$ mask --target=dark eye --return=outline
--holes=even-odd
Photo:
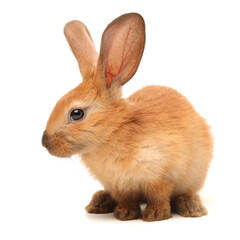
[[[81,119],[81,117],[82,119],[84,115],[84,111],[81,109],[76,109],[72,110],[72,112],[70,113],[70,117],[71,121],[76,121]]]

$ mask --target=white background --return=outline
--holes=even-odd
[[[199,1],[139,1],[124,0],[114,1],[83,1],[79,0],[55,1],[9,1],[0,2],[0,131],[1,147],[0,170],[0,240],[15,239],[59,239],[146,239],[205,239],[223,237],[230,239],[239,239],[239,210],[240,156],[239,152],[240,144],[239,138],[240,134],[240,96],[239,92],[240,72],[240,1],[203,0]],[[79,19],[87,25],[98,49],[102,32],[108,23],[120,15],[132,11],[139,12],[145,18],[147,39],[144,55],[138,71],[132,80],[124,86],[124,96],[128,96],[133,92],[148,84],[159,84],[174,87],[186,96],[200,113],[209,120],[215,139],[215,154],[204,189],[201,192],[202,199],[209,212],[208,216],[194,219],[181,217],[174,215],[172,219],[160,222],[147,223],[140,220],[122,222],[114,219],[113,214],[101,215],[88,215],[84,209],[93,193],[102,187],[89,174],[77,158],[61,159],[51,156],[41,145],[41,136],[52,108],[60,97],[79,83],[81,79],[77,64],[62,33],[65,23],[73,19]]]

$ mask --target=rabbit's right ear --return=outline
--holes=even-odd
[[[107,89],[111,88],[113,84],[115,89],[120,87],[130,80],[135,73],[139,65],[143,52],[145,44],[145,24],[142,16],[136,13],[128,13],[130,14],[125,14],[116,19],[108,25],[103,34],[102,37],[101,47],[98,62],[97,71],[101,73],[105,81]]]
[[[87,79],[92,78],[95,71],[96,63],[97,65],[98,54],[96,50],[92,39],[88,30],[85,25],[81,22],[76,20],[69,22],[65,25],[64,32],[64,33],[73,53],[78,62],[81,74],[82,74],[83,80]]]

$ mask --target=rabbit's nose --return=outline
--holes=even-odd
[[[49,142],[49,137],[47,132],[46,129],[43,133],[42,140],[42,145],[46,148],[48,148]]]

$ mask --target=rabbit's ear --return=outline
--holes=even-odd
[[[95,71],[96,63],[97,65],[98,54],[95,48],[93,41],[89,32],[85,25],[81,22],[76,20],[69,22],[65,25],[64,32],[64,33],[73,53],[76,58],[78,62],[81,74],[82,74],[83,80],[85,79],[92,78],[93,75]]]
[[[98,66],[104,73],[105,81],[108,89],[113,83],[118,85],[120,87],[133,77],[138,67],[143,53],[145,42],[145,24],[143,19],[140,14],[134,13],[130,13],[121,16],[109,24],[102,35],[102,39],[100,52]]]

